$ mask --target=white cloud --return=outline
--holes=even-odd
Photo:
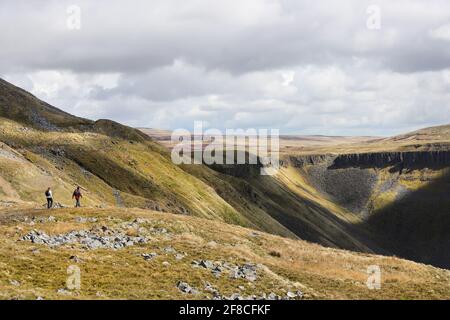
[[[432,38],[441,40],[450,41],[450,23],[445,25],[444,25],[430,31],[430,35]]]
[[[129,0],[125,7],[122,1],[76,1],[81,8],[82,30],[69,30],[66,26],[66,9],[73,1],[43,1],[38,4],[27,1],[3,0],[0,4],[0,64],[1,76],[60,108],[90,118],[110,118],[130,125],[169,128],[191,127],[194,120],[204,120],[214,127],[275,127],[286,133],[343,134],[391,134],[429,125],[450,122],[450,58],[448,13],[450,4],[447,0],[417,1],[395,1],[381,0],[376,3],[381,9],[381,29],[371,31],[366,27],[368,0],[353,0],[344,2],[283,0],[260,0],[211,2],[200,0],[189,1],[161,0]]]

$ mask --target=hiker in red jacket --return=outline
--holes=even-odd
[[[73,199],[77,200],[76,201],[75,207],[81,207],[80,200],[83,197],[81,193],[80,187],[78,186],[74,192],[72,198]]]

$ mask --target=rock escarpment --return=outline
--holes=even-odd
[[[450,267],[450,261],[447,253],[450,244],[449,235],[450,218],[448,214],[450,206],[450,150],[431,150],[429,151],[414,151],[380,152],[331,155],[311,155],[291,156],[284,160],[283,165],[295,167],[315,189],[325,197],[363,218],[360,226],[372,233],[371,238],[382,248],[402,257],[446,268]]]
[[[384,152],[372,153],[350,154],[345,154],[337,156],[333,163],[333,167],[339,168],[352,167],[367,167],[382,168],[394,165],[400,165],[404,168],[408,169],[425,168],[436,168],[450,166],[450,151],[412,151],[408,152]]]
[[[328,164],[330,169],[334,169],[354,167],[365,168],[383,168],[391,166],[400,165],[404,168],[408,169],[427,168],[438,168],[450,166],[450,151],[446,150],[441,150],[437,151],[417,151],[395,152],[384,152],[362,153],[343,154],[337,155],[330,154],[316,155],[292,155],[282,160],[282,164],[286,166],[290,165],[299,168],[310,165],[321,165]]]

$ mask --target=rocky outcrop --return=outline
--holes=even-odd
[[[140,244],[145,244],[148,239],[144,237],[134,237],[128,236],[124,233],[114,232],[104,236],[95,230],[79,230],[53,236],[48,235],[44,232],[36,230],[31,231],[20,239],[24,241],[29,241],[36,244],[44,244],[50,247],[56,247],[64,245],[77,243],[81,244],[84,248],[92,250],[99,249],[119,249]]]
[[[214,276],[219,277],[225,272],[229,272],[229,277],[233,279],[244,279],[252,282],[257,280],[257,272],[260,267],[254,264],[234,265],[227,262],[214,262],[207,260],[202,260],[200,261],[194,260],[191,265],[192,267],[197,268],[202,268],[210,270]]]
[[[372,167],[381,168],[396,165],[400,165],[404,168],[410,168],[427,167],[432,168],[450,166],[450,151],[420,151],[418,152],[387,152],[371,153],[349,154],[340,155],[333,161],[333,167],[341,168],[346,167]]]
[[[282,164],[286,166],[291,165],[295,167],[303,167],[309,165],[321,165],[328,164],[330,169],[338,169],[354,167],[365,168],[383,168],[398,165],[402,168],[410,169],[419,168],[436,168],[450,166],[450,151],[446,150],[441,150],[437,151],[418,151],[396,152],[382,152],[360,153],[333,155],[329,154],[319,155],[312,155],[290,156],[284,159]]]
[[[300,169],[306,176],[311,185],[328,196],[335,202],[351,211],[365,216],[369,214],[369,202],[380,179],[378,171],[387,167],[389,172],[404,175],[413,170],[430,169],[434,170],[450,166],[450,150],[435,150],[430,151],[375,152],[333,155],[331,154],[290,156],[284,159],[284,166],[293,166]],[[398,175],[392,175],[391,179],[382,184],[380,191],[393,193],[399,199],[409,192],[396,182]]]
[[[309,155],[293,156],[289,156],[284,158],[280,160],[280,164],[281,166],[285,166],[302,167],[308,165],[316,165],[329,163],[333,161],[336,157],[335,155],[329,154],[318,154],[316,155]]]

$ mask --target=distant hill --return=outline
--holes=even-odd
[[[91,126],[95,123],[89,120],[76,117],[52,106],[38,99],[30,93],[5,81],[0,78],[0,117],[4,117],[42,130],[50,130],[70,128],[77,129],[83,126]]]
[[[159,129],[147,128],[136,128],[141,131],[152,138],[152,139],[163,142],[164,141],[170,141],[171,139],[172,131],[168,130]]]
[[[30,93],[9,83],[0,78],[0,116],[31,127],[38,130],[47,131],[86,132],[96,132],[121,138],[142,141],[149,138],[144,134],[138,130],[124,126],[111,120],[102,120],[94,121],[74,116],[70,114],[52,106],[45,102],[40,100]]]
[[[385,139],[388,141],[405,141],[412,142],[414,141],[419,142],[442,141],[450,141],[450,125],[442,125],[438,126],[430,127],[414,131],[409,133],[403,134],[391,138]]]
[[[343,144],[359,143],[379,139],[379,137],[355,136],[333,136],[311,135],[280,135],[280,146],[281,152],[293,152],[297,150],[301,150],[306,147],[333,146]],[[172,131],[159,129],[147,128],[137,128],[163,145],[170,149],[174,146],[171,138]]]

